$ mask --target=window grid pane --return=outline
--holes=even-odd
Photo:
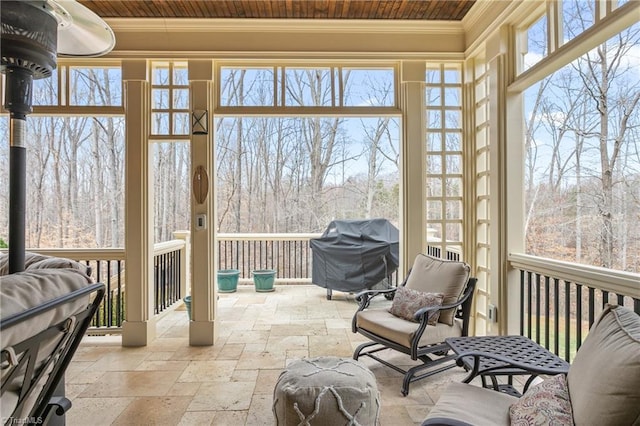
[[[382,108],[397,107],[396,68],[391,66],[288,66],[272,67],[220,66],[218,96],[220,107],[238,107],[293,108],[297,107],[310,108]],[[441,98],[440,88],[436,97]]]
[[[151,78],[152,82],[151,95],[151,135],[182,136],[188,135],[190,130],[189,113],[189,91],[188,68],[186,62],[177,62],[157,61],[152,63]]]
[[[426,230],[427,252],[445,258],[460,259],[462,254],[463,238],[463,185],[462,124],[462,71],[460,66],[448,64],[427,64],[425,92],[426,152],[425,164],[426,170]]]

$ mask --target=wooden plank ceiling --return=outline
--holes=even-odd
[[[103,18],[246,18],[323,19],[365,19],[402,20],[461,20],[476,0],[78,0]]]

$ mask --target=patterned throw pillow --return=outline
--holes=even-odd
[[[572,409],[565,375],[560,374],[551,377],[531,388],[515,403],[511,405],[509,410],[511,425],[521,426],[540,425],[573,425]]]
[[[396,290],[392,305],[388,312],[398,317],[415,322],[414,315],[417,310],[424,307],[441,306],[444,295],[441,293],[427,293],[407,288],[403,286]],[[438,311],[429,318],[428,325],[436,325],[439,317]]]

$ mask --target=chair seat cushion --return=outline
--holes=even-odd
[[[449,384],[429,413],[423,425],[452,424],[451,420],[455,420],[462,424],[496,426],[510,424],[509,413],[509,407],[519,400],[515,397],[499,392],[467,384],[453,382]]]
[[[356,314],[356,323],[358,327],[391,341],[406,347],[410,347],[413,338],[419,325],[418,323],[406,320],[393,315],[386,309],[368,309],[370,310],[361,311]],[[438,323],[434,326],[428,326],[419,343],[419,346],[424,346],[444,342],[445,338],[462,336],[462,320],[455,319],[453,327],[442,323]]]

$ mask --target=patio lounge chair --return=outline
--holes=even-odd
[[[0,277],[0,330],[2,334],[1,351],[1,379],[0,414],[5,424],[48,424],[54,413],[60,416],[71,406],[71,402],[63,396],[54,396],[54,391],[60,382],[104,294],[104,284],[94,284],[88,276],[78,269],[70,268],[48,269],[33,269]]]
[[[406,280],[396,288],[381,290],[370,290],[359,293],[356,297],[359,307],[352,320],[352,331],[363,335],[372,340],[358,346],[352,358],[357,359],[362,356],[367,356],[403,374],[404,378],[401,391],[404,396],[408,395],[410,383],[443,371],[455,366],[455,356],[449,354],[449,348],[444,341],[447,337],[467,336],[468,332],[470,311],[476,279],[470,277],[470,267],[466,263],[441,259],[421,254],[416,257],[414,264]],[[388,348],[410,356],[411,360],[423,362],[406,370],[378,356],[377,353]],[[374,296],[393,294],[393,302],[390,309],[384,308],[369,308]]]
[[[594,323],[587,337],[577,353],[566,375],[562,374],[551,376],[538,385],[533,386],[520,398],[470,384],[454,383],[447,387],[422,425],[457,425],[562,424],[611,426],[640,424],[640,316],[631,310],[620,306],[608,306]],[[474,355],[470,353],[461,353],[460,357]]]

